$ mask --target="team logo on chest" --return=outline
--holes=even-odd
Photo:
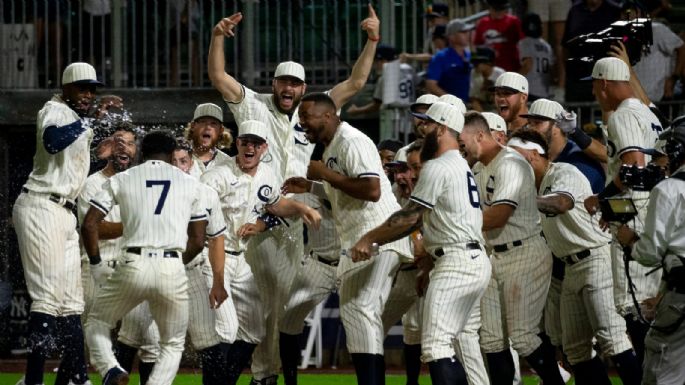
[[[305,146],[310,144],[310,143],[306,137],[304,130],[300,127],[299,123],[294,126],[294,136],[295,144],[298,145],[303,145]]]
[[[485,192],[486,190],[485,198],[486,204],[487,204],[491,203],[493,194],[494,194],[495,184],[495,180],[494,176],[490,176],[486,184]]]
[[[273,190],[271,186],[267,185],[264,185],[260,186],[257,192],[257,195],[259,199],[263,202],[268,202]]]
[[[337,157],[329,157],[326,161],[326,167],[333,170],[340,172],[340,168],[338,165],[337,161]]]

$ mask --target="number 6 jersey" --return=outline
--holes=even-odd
[[[206,211],[200,202],[201,192],[200,182],[168,163],[157,160],[149,160],[142,164],[112,176],[105,184],[102,190],[89,204],[105,213],[109,212],[114,205],[119,205],[123,231],[122,248],[137,247],[184,251],[186,246],[188,223],[192,221],[207,220]]]

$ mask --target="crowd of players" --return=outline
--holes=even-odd
[[[519,376],[518,357],[522,357],[546,384],[565,384],[567,372],[556,361],[563,356],[579,384],[610,384],[602,357],[610,359],[624,384],[681,384],[685,376],[675,357],[682,351],[683,286],[678,279],[668,279],[682,264],[681,205],[654,221],[650,192],[632,191],[618,176],[621,164],[645,165],[653,157],[668,160],[674,176],[682,171],[685,126],[677,121],[669,131],[640,96],[643,92],[621,48],[595,63],[590,79],[595,97],[606,116],[606,145],[578,129],[575,115],[556,102],[541,97],[528,107],[529,83],[516,72],[503,72],[494,82],[496,112],[469,111],[458,96],[424,94],[411,105],[416,141],[398,150],[391,162],[383,162],[372,139],[340,118],[338,112],[366,83],[380,37],[378,20],[372,6],[361,27],[369,36],[349,78],[323,93],[306,93],[305,70],[298,62],[282,62],[276,67],[271,94],[258,94],[225,72],[224,40],[233,36],[243,17],[238,13],[222,19],[213,29],[208,61],[210,81],[223,96],[238,125],[237,155],[230,157],[220,150],[231,143],[221,107],[207,102],[196,107],[183,139],[164,131],[151,131],[141,138],[129,125],[121,124],[99,148],[107,166],[88,177],[93,130],[88,117],[99,83],[92,65],[74,62],[63,71],[61,95],[55,95],[38,114],[35,165],[14,206],[13,219],[31,301],[30,348],[23,385],[42,384],[45,359],[57,348],[62,358],[55,384],[88,384],[85,344],[92,364],[107,384],[127,384],[136,354],[142,384],[171,384],[179,365],[187,333],[200,356],[204,384],[234,384],[250,362],[254,384],[274,384],[281,372],[287,385],[296,384],[300,352],[298,341],[308,312],[337,289],[347,344],[359,384],[385,384],[384,339],[389,328],[402,318],[408,384],[417,384],[422,361],[427,364],[433,384],[512,384]],[[601,201],[620,194],[633,198],[638,215],[629,228],[602,221],[597,213]],[[670,333],[666,326],[650,331],[640,312],[655,309],[657,322],[663,314],[680,321]],[[669,184],[664,193],[677,205],[683,202],[682,190]],[[663,273],[640,264],[654,265],[664,257],[670,261],[664,266],[666,289],[659,291]],[[101,115],[121,101],[108,97],[96,108]],[[633,260],[624,265],[624,245],[634,245]],[[116,344],[109,333],[122,320]]]

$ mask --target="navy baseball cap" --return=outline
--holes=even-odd
[[[494,63],[496,54],[494,50],[486,46],[479,46],[474,53],[471,58],[472,64],[487,63]]]
[[[395,60],[398,56],[396,49],[392,46],[385,44],[379,44],[376,49],[375,56],[376,59],[390,61]]]
[[[425,17],[427,18],[436,17],[449,17],[449,8],[447,4],[441,3],[434,3],[434,4],[428,7],[426,11]]]

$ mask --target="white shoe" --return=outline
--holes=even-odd
[[[571,377],[572,377],[571,373],[566,370],[560,363],[558,363],[559,371],[564,382],[564,383],[568,383]]]

